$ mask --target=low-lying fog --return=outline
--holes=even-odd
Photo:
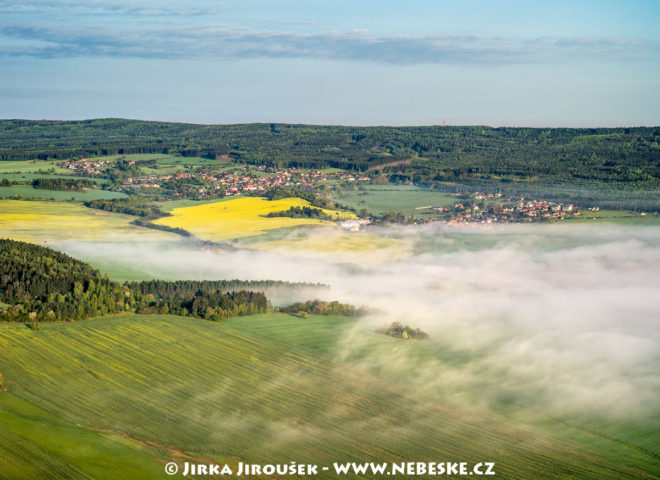
[[[380,232],[414,243],[419,254],[400,261],[362,264],[357,254],[353,263],[339,262],[331,254],[305,255],[259,251],[220,252],[196,249],[179,243],[66,243],[59,246],[68,253],[93,262],[97,266],[113,263],[159,278],[224,279],[271,279],[326,283],[332,287],[323,297],[376,308],[379,312],[361,320],[341,344],[338,356],[405,379],[446,399],[486,408],[510,403],[541,410],[549,414],[579,415],[587,413],[622,419],[657,418],[660,394],[660,228],[606,225],[506,225],[487,228],[437,226],[395,228]],[[403,340],[394,350],[390,341],[383,350],[368,339],[364,332],[396,320],[427,332],[432,339],[421,347],[423,356]]]

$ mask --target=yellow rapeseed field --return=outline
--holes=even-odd
[[[301,237],[260,242],[251,245],[252,248],[272,250],[294,251],[299,254],[330,254],[339,259],[361,263],[377,263],[400,260],[411,255],[413,250],[412,245],[398,239],[384,237],[373,233],[359,232],[347,232],[338,230],[311,232],[307,235]]]
[[[120,240],[131,234],[139,234],[143,241],[155,240],[173,236],[172,234],[130,225],[131,217],[90,209],[78,204],[60,202],[40,201],[0,200],[0,237],[43,244],[60,240],[82,240],[99,241]]]
[[[298,198],[289,198],[271,201],[261,197],[246,197],[190,207],[176,208],[171,211],[172,216],[158,219],[154,223],[186,230],[200,238],[215,241],[227,240],[264,234],[268,230],[305,225],[333,225],[332,222],[314,219],[281,217],[268,218],[264,216],[271,212],[286,210],[293,206],[310,206],[309,202]],[[357,218],[352,213],[323,209],[325,213],[339,219]]]

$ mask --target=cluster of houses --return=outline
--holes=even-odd
[[[449,207],[435,207],[436,211],[445,212],[445,221],[452,223],[491,223],[556,221],[564,219],[566,215],[580,215],[579,210],[572,204],[557,203],[544,200],[527,200],[523,197],[518,198],[511,198],[503,202],[494,200],[500,198],[502,194],[485,194],[478,191],[472,194],[468,194],[469,200],[455,203],[453,209]]]
[[[242,166],[242,167],[213,171],[149,175],[127,178],[122,186],[128,190],[148,188],[162,188],[174,191],[173,196],[192,196],[196,198],[215,197],[221,192],[228,196],[248,193],[260,193],[275,187],[315,187],[327,182],[354,182],[369,181],[370,177],[339,170],[335,171],[303,170],[295,168],[279,169],[262,166]],[[82,176],[100,176],[106,168],[114,163],[110,160],[90,159],[83,158],[79,160],[65,160],[59,163],[61,167],[69,169]],[[190,184],[191,188],[181,188],[184,182]],[[135,161],[128,160],[128,164],[135,164]]]
[[[240,171],[228,172],[219,171],[214,179],[223,187],[227,195],[232,195],[265,191],[274,187],[316,187],[323,183],[331,181],[344,181],[348,182],[370,180],[370,177],[360,177],[344,171],[326,172],[315,170],[303,170],[292,168],[279,170],[262,166],[251,167],[243,167]]]
[[[357,176],[345,171],[327,172],[316,170],[301,170],[294,168],[279,170],[262,166],[250,167],[245,166],[231,171],[220,170],[210,173],[181,173],[128,178],[124,185],[127,189],[143,188],[168,187],[171,182],[180,179],[193,179],[198,188],[196,189],[199,197],[204,197],[205,193],[222,190],[226,196],[264,192],[275,187],[315,187],[325,182],[334,181],[344,181],[348,182],[370,180],[370,178]]]
[[[109,160],[102,160],[98,159],[90,160],[86,158],[82,158],[79,160],[75,160],[67,159],[56,163],[60,167],[74,171],[78,175],[91,177],[100,176],[102,172],[103,167],[113,163]]]

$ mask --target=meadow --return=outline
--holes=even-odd
[[[619,210],[601,209],[597,211],[590,211],[587,209],[583,209],[580,216],[574,217],[569,217],[564,221],[572,223],[581,223],[604,222],[615,224],[622,223],[638,226],[643,225],[660,225],[660,215],[656,212],[642,212],[627,210]]]
[[[295,461],[325,465],[353,461],[496,461],[497,478],[653,478],[657,467],[654,456],[618,445],[617,456],[612,456],[612,442],[588,432],[576,431],[568,441],[547,430],[531,430],[521,423],[512,423],[467,409],[458,409],[408,386],[406,382],[376,374],[335,356],[345,334],[355,329],[354,319],[311,317],[305,320],[285,314],[270,314],[218,323],[169,316],[135,315],[102,318],[71,324],[44,324],[38,332],[16,324],[0,325],[0,363],[7,391],[0,392],[0,447],[8,456],[0,466],[0,476],[6,477],[26,467],[26,475],[51,469],[66,478],[163,478],[162,462],[205,461],[236,465],[239,460],[258,463]],[[363,331],[370,342],[392,346],[399,341]],[[336,478],[322,473],[318,478]]]
[[[121,192],[97,189],[88,189],[84,191],[68,191],[41,189],[35,188],[31,185],[13,185],[8,187],[0,187],[0,198],[17,198],[65,201],[87,201],[101,199],[124,198],[128,196]],[[39,176],[39,178],[49,178],[46,176]]]
[[[6,179],[10,181],[23,181],[30,182],[35,179],[50,178],[61,178],[68,179],[77,178],[69,174],[36,173],[0,173],[0,179]],[[101,184],[106,184],[109,182],[106,179],[97,177],[83,177],[87,180],[90,180],[96,183]]]
[[[245,165],[235,163],[222,159],[211,159],[199,157],[185,157],[177,155],[165,154],[128,154],[126,155],[113,155],[98,157],[90,157],[89,160],[98,160],[114,162],[122,158],[138,162],[143,161],[156,161],[156,166],[141,166],[141,170],[144,176],[153,175],[165,175],[175,173],[178,171],[194,170],[204,167],[210,167],[215,169],[232,170],[241,168]]]
[[[374,215],[380,215],[391,210],[396,213],[401,212],[407,217],[413,216],[417,218],[431,218],[435,215],[422,207],[454,206],[455,198],[446,193],[433,191],[410,185],[373,185],[354,190],[343,190],[339,193],[330,196],[331,200],[358,210],[365,209]]]
[[[174,208],[171,212],[172,216],[158,219],[154,223],[186,230],[200,238],[213,241],[224,241],[237,238],[261,235],[269,230],[308,225],[334,225],[329,221],[314,219],[281,217],[265,218],[268,213],[286,210],[293,206],[310,206],[309,202],[298,198],[290,198],[270,201],[261,197],[244,197],[235,199],[189,207]],[[325,213],[337,219],[356,218],[353,213],[323,209]]]
[[[30,184],[24,185],[13,185],[5,187],[0,187],[0,198],[17,198],[68,201],[85,201],[99,199],[121,198],[126,197],[125,193],[93,189],[89,189],[85,191],[67,191],[40,189],[35,188]],[[29,182],[38,178],[72,178],[71,171],[57,166],[54,161],[5,161],[0,163],[0,180],[18,181]],[[107,179],[93,178],[91,180],[100,184],[107,183]]]
[[[70,174],[72,171],[57,166],[54,160],[47,161],[35,160],[28,161],[0,161],[0,174],[13,173],[48,173],[48,171],[59,174]]]
[[[163,472],[157,460],[166,458],[156,447],[132,442],[120,437],[88,429],[78,424],[72,423],[37,406],[8,391],[1,391],[0,399],[0,478],[15,480],[30,480],[44,478],[79,479],[158,478]]]

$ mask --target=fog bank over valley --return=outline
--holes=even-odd
[[[360,262],[366,255],[354,254],[351,262],[330,253],[300,254],[293,251],[236,250],[223,252],[192,247],[178,241],[143,244],[137,239],[112,239],[106,242],[61,242],[57,247],[100,268],[113,264],[147,278],[212,279],[271,279],[328,284],[332,288],[315,293],[325,299],[342,301],[373,308],[373,313],[359,320],[336,347],[336,358],[397,378],[444,400],[470,405],[477,409],[500,409],[513,404],[561,417],[591,415],[634,421],[659,422],[660,308],[656,295],[660,284],[660,228],[605,225],[505,225],[486,228],[474,226],[454,227],[436,224],[423,227],[380,228],[371,231],[413,245],[416,254],[401,259]],[[430,341],[374,341],[373,330],[394,320],[429,333]],[[291,294],[291,299],[309,299],[310,291]]]

